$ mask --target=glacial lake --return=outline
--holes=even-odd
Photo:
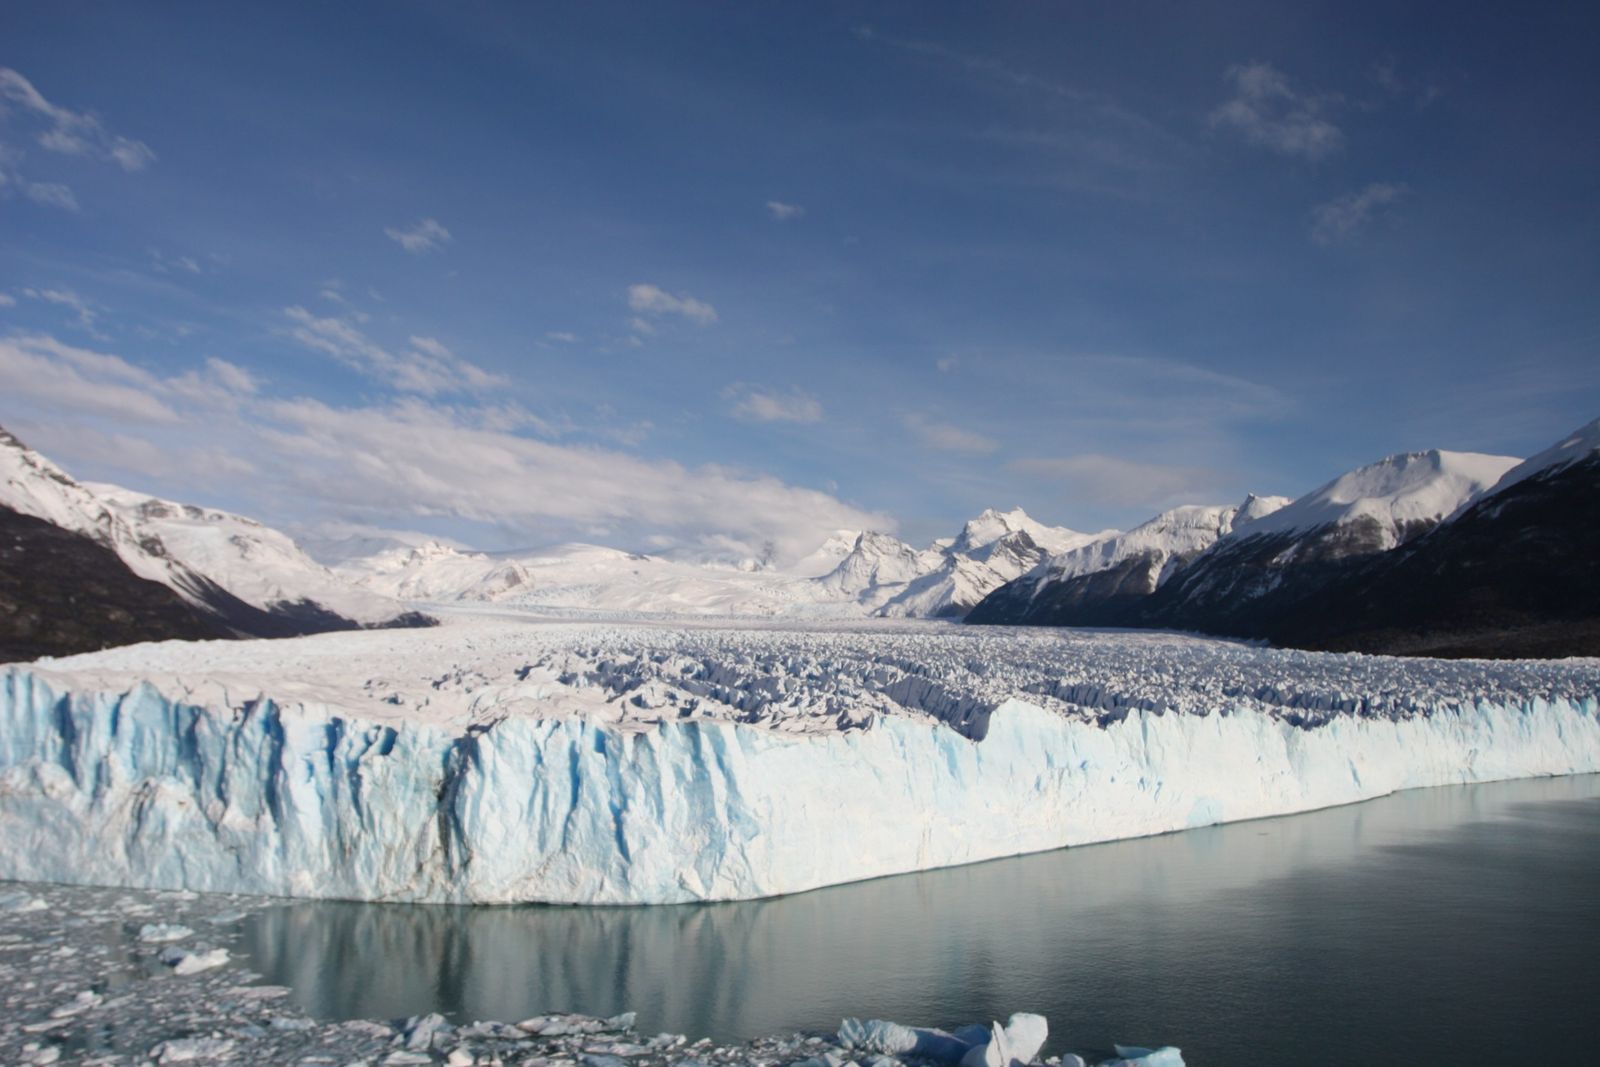
[[[635,1009],[646,1036],[663,1030],[730,1041],[794,1030],[832,1030],[849,1014],[948,1027],[1029,1010],[1049,1017],[1052,1051],[1110,1054],[1111,1042],[1179,1045],[1190,1065],[1392,1063],[1593,1062],[1600,1027],[1600,775],[1409,791],[1360,805],[896,877],[749,903],[634,908],[484,907],[295,903],[254,914],[242,927],[247,963],[322,1018],[397,1017],[439,1010],[458,1021],[519,1019],[557,1009],[604,1015]]]

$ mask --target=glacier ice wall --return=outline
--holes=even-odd
[[[191,706],[142,683],[121,691],[59,692],[24,666],[0,676],[0,877],[321,897],[446,902],[648,903],[750,898],[895,873],[1352,802],[1404,788],[1600,770],[1600,719],[1594,697],[1453,705],[1405,718],[1336,715],[1312,727],[1239,706],[1202,714],[1137,710],[1111,722],[1067,718],[1016,699],[995,708],[982,742],[926,720],[880,715],[868,729],[797,735],[717,720],[664,722],[645,729],[517,716],[460,730],[436,724],[385,725],[312,704]]]

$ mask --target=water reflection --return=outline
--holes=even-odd
[[[1579,1049],[1600,1039],[1600,1026],[1559,1006],[1573,991],[1596,989],[1600,921],[1600,775],[1413,792],[1347,808],[862,883],[767,901],[653,908],[458,907],[311,903],[269,909],[248,920],[243,945],[255,967],[313,1012],[328,1017],[394,1017],[437,1009],[461,1018],[517,1019],[555,1008],[602,1014],[637,1009],[641,1027],[731,1039],[794,1029],[832,1029],[843,1015],[864,1014],[947,1026],[1032,1009],[1050,1016],[1053,1048],[1108,1049],[1112,1040],[1181,1043],[1191,1063],[1348,1063],[1352,1054],[1394,1058],[1397,1048],[1427,1048],[1426,1062],[1524,1052],[1531,1036]]]

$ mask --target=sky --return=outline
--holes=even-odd
[[[1177,503],[1232,503],[1250,492],[1296,495],[1390,453],[1436,447],[1527,456],[1600,413],[1600,7],[1582,3],[877,4],[85,3],[11,0],[0,9],[0,423],[77,475],[234,510],[300,531],[419,530],[490,549],[589,541],[648,551],[799,556],[834,529],[874,527],[926,542],[992,505],[1084,531],[1129,526]]]

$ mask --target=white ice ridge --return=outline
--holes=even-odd
[[[898,625],[799,629],[556,624],[478,617],[429,630],[354,632],[275,642],[163,643],[15,666],[0,679],[0,877],[359,899],[470,902],[646,903],[751,898],[883,875],[1350,802],[1409,787],[1600,770],[1600,662],[1447,662],[1286,652],[1177,636]]]

